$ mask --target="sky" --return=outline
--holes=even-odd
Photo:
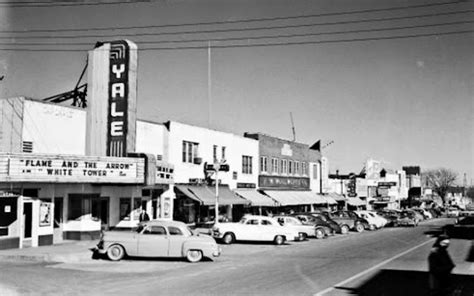
[[[474,1],[455,1],[451,4],[433,5],[450,1],[406,0],[166,0],[132,1],[111,0],[57,1],[52,4],[18,5],[19,1],[0,0],[0,76],[6,75],[0,83],[0,98],[23,96],[40,99],[71,90],[75,85],[86,62],[87,53],[97,41],[128,39],[138,44],[138,118],[156,122],[172,120],[241,135],[245,132],[260,132],[288,140],[293,140],[291,115],[294,123],[296,141],[310,145],[321,139],[324,148],[322,152],[329,160],[330,172],[360,172],[367,158],[381,160],[383,168],[396,169],[409,165],[419,165],[424,170],[442,167],[451,169],[458,173],[458,184],[462,185],[464,173],[469,184],[474,178],[474,84],[473,17]],[[175,43],[156,43],[171,40]]]

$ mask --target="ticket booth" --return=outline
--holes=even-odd
[[[20,196],[8,196],[0,197],[0,249],[5,249],[31,247],[36,247],[44,245],[53,245],[53,233],[54,205],[50,202],[44,202],[37,198],[32,198],[19,195]]]

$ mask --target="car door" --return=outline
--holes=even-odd
[[[154,225],[149,225],[143,230],[139,236],[138,243],[138,255],[146,257],[167,257],[169,254],[169,236],[164,226]]]
[[[181,257],[183,256],[182,252],[182,248],[184,243],[189,237],[185,235],[181,229],[177,227],[173,226],[168,226],[169,240],[169,252],[168,256],[171,257]]]
[[[242,228],[242,232],[241,230],[237,235],[238,239],[241,240],[259,240],[260,233],[259,224],[259,220],[255,218],[249,218],[245,223]]]

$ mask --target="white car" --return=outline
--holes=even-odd
[[[365,211],[361,210],[363,211],[355,211],[355,212],[360,218],[364,218],[365,219],[369,222],[369,226],[371,230],[373,230],[381,228],[385,226],[388,222],[389,221],[376,213],[371,211]]]
[[[308,237],[312,237],[323,238],[325,235],[325,231],[322,229],[317,229],[320,231],[316,232],[316,228],[312,225],[306,225],[302,223],[299,219],[295,217],[282,215],[277,215],[279,216],[273,216],[273,218],[277,220],[279,224],[285,226],[293,228],[297,231],[298,231],[300,235],[304,240]]]
[[[302,240],[297,229],[280,225],[276,219],[267,216],[251,215],[246,215],[237,223],[219,223],[214,225],[211,231],[212,235],[216,240],[220,240],[226,244],[230,244],[236,241],[273,241],[275,244],[280,245],[287,241],[291,241]]]

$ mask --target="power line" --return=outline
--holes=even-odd
[[[419,18],[434,17],[444,16],[458,14],[472,13],[474,10],[464,10],[462,11],[447,12],[423,14],[408,16],[389,17],[355,20],[346,21],[324,22],[306,24],[290,25],[270,26],[266,26],[247,28],[239,28],[219,29],[195,31],[160,32],[148,33],[126,33],[109,35],[111,34],[89,35],[77,35],[53,36],[49,35],[39,36],[17,36],[13,37],[9,36],[0,36],[0,39],[9,39],[13,38],[20,39],[66,39],[89,38],[103,38],[119,36],[124,37],[151,36],[178,35],[176,34],[196,34],[213,33],[236,32],[252,31],[276,29],[284,29],[308,27],[333,25],[354,24],[373,22],[399,20]]]
[[[473,0],[459,0],[457,1],[440,2],[434,3],[393,7],[374,9],[355,10],[349,11],[333,12],[307,15],[285,16],[262,18],[254,18],[235,20],[204,22],[157,25],[135,26],[126,26],[120,27],[116,26],[112,27],[92,28],[86,28],[78,29],[74,28],[70,29],[44,29],[22,30],[0,31],[0,33],[32,33],[63,32],[97,31],[108,30],[117,30],[140,29],[147,29],[166,28],[188,26],[211,25],[217,25],[255,22],[287,20],[321,17],[346,15],[377,12],[384,12],[396,10],[409,9],[423,8],[456,4],[471,2]]]
[[[238,48],[261,47],[278,46],[301,45],[310,45],[338,43],[345,43],[369,41],[391,40],[398,39],[418,38],[423,37],[444,36],[453,35],[474,33],[474,30],[463,30],[459,31],[441,32],[419,34],[403,35],[359,38],[343,39],[330,40],[308,41],[291,42],[271,43],[243,44],[225,45],[213,45],[212,49]],[[82,52],[88,49],[32,49],[28,48],[24,49],[13,48],[9,49],[0,48],[0,51],[14,51],[37,52]],[[178,50],[208,49],[207,44],[202,46],[172,47],[158,47],[142,48],[138,50],[142,51],[176,50]]]
[[[0,2],[0,6],[6,6],[12,8],[30,8],[55,7],[78,6],[87,6],[110,5],[130,4],[145,3],[152,3],[155,1],[149,0],[130,0],[126,1],[110,1],[88,2],[78,2],[60,1],[56,2],[50,1],[25,1],[21,2],[13,1]]]
[[[207,38],[183,40],[172,40],[150,41],[140,41],[136,43],[144,45],[147,44],[179,43],[208,42],[222,42],[233,41],[250,40],[269,39],[284,38],[307,37],[329,35],[335,35],[355,33],[367,33],[409,29],[456,25],[465,24],[472,24],[474,21],[457,21],[453,22],[419,25],[403,26],[385,28],[367,29],[336,31],[312,33],[296,34],[289,34],[269,35],[257,36],[237,37],[215,38]],[[53,45],[76,46],[87,46],[91,43],[78,42],[80,43],[66,43],[51,42],[47,43],[41,42],[35,43],[0,43],[0,46],[42,46]]]

